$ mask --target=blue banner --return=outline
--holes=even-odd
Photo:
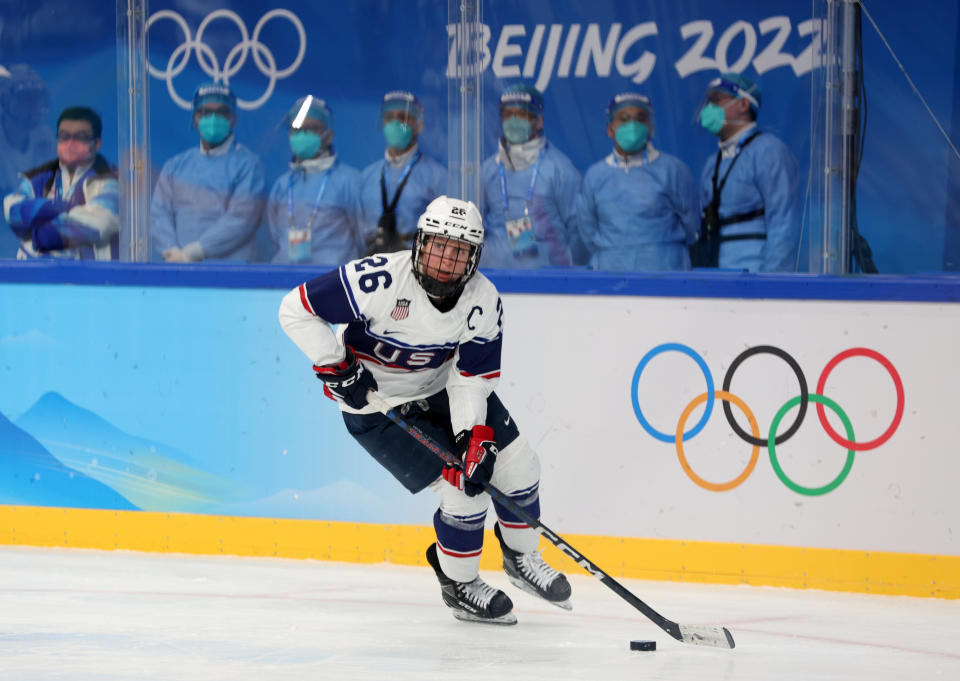
[[[818,63],[814,48],[823,26],[807,0],[745,0],[737,3],[592,1],[507,3],[484,2],[484,151],[494,154],[499,133],[497,98],[506,86],[522,80],[544,91],[546,136],[583,171],[610,152],[603,110],[613,94],[635,89],[650,97],[655,111],[654,144],[685,162],[696,177],[717,145],[693,120],[708,80],[722,70],[742,71],[760,83],[763,95],[760,126],[781,138],[798,160],[805,191],[823,169],[811,167],[811,109],[821,94],[811,95],[811,73]],[[282,119],[297,97],[311,92],[329,101],[334,112],[335,147],[342,161],[359,169],[382,158],[384,145],[377,119],[381,97],[387,90],[404,89],[417,93],[427,112],[421,146],[424,152],[446,163],[448,79],[457,77],[456,27],[448,24],[446,2],[410,4],[363,0],[346,3],[289,2],[280,7],[238,0],[226,3],[161,2],[151,2],[148,24],[150,103],[150,159],[154,180],[165,160],[199,142],[188,110],[193,89],[203,80],[227,79],[239,97],[238,139],[261,156],[269,185],[288,167],[289,155]],[[860,230],[870,241],[881,273],[914,273],[957,269],[957,196],[960,192],[959,164],[942,132],[959,140],[960,88],[943,86],[958,80],[958,1],[912,5],[880,0],[866,7],[927,102],[923,104],[867,18],[863,27],[867,119],[858,200]],[[116,159],[117,100],[115,16],[89,0],[58,0],[23,14],[0,8],[4,26],[0,64],[28,63],[47,85],[50,106],[42,122],[52,130],[58,110],[72,104],[92,104],[105,118],[104,154]],[[805,204],[805,229],[817,229],[822,208]],[[269,247],[261,237],[258,258],[267,259]],[[3,177],[1,191],[9,192],[12,179]]]

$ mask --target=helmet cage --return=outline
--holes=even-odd
[[[483,244],[477,244],[467,239],[454,235],[421,228],[417,232],[412,251],[413,268],[416,279],[428,295],[435,298],[448,298],[459,294],[470,279],[476,273]],[[452,271],[447,272],[439,267],[428,267],[425,262],[425,253],[432,239],[442,239],[459,243],[469,247],[466,255],[458,257],[454,260]],[[444,274],[454,274],[461,264],[465,265],[463,273],[456,277],[445,280],[438,278]]]

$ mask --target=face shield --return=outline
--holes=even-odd
[[[333,128],[333,113],[324,100],[311,95],[308,95],[297,100],[285,116],[279,126],[287,131],[290,148],[296,160],[310,159],[330,150],[332,146]]]
[[[750,104],[752,110],[756,113],[760,106],[759,92],[755,84],[745,82],[738,82],[731,76],[736,74],[728,74],[713,79],[708,85],[707,89],[694,114],[693,124],[702,126],[713,134],[717,134],[725,122],[750,122],[746,119],[734,121],[727,118],[726,109],[731,101],[738,99],[746,99]]]
[[[423,107],[417,98],[409,92],[395,91],[386,94],[382,102],[378,122],[388,148],[399,151],[407,149],[417,138],[422,129],[423,121]]]
[[[522,144],[539,135],[542,131],[542,120],[544,104],[542,94],[533,87],[525,85],[516,85],[508,88],[501,94],[499,102],[499,110],[503,139],[512,144]]]
[[[232,91],[225,85],[218,83],[204,83],[196,89],[193,99],[193,122],[203,141],[208,145],[215,146],[223,142],[232,132],[235,122],[236,98]]]
[[[653,109],[649,99],[645,96],[638,93],[622,93],[615,96],[610,102],[606,110],[608,122],[608,134],[613,138],[620,149],[629,154],[639,151],[645,147],[653,133]]]

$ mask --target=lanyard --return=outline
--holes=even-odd
[[[318,213],[321,200],[325,191],[332,169],[332,167],[325,173],[313,205],[308,222],[304,230],[309,232]],[[291,230],[295,229],[293,189],[295,173],[291,172],[288,183],[288,212],[290,228]]]
[[[531,175],[531,181],[526,196],[524,204],[524,215],[528,215],[528,208],[531,201],[538,176],[539,168],[540,164],[545,152],[546,146],[539,153]],[[504,163],[501,160],[498,164],[499,170],[499,180],[505,220],[508,218],[508,201]]]
[[[712,178],[713,195],[712,200],[718,207],[720,195],[732,170],[742,151],[746,147],[762,132],[758,130],[752,134],[738,142],[736,146],[736,153],[726,171],[718,186],[719,169],[722,158],[722,149],[718,150],[716,157],[715,166]]]
[[[55,187],[55,198],[59,200],[63,198],[62,181],[62,170],[58,169],[56,174]],[[83,176],[73,183],[70,190],[71,197],[73,192],[78,186],[82,186],[82,184],[94,171],[93,166],[85,172]]]
[[[384,161],[381,171],[381,189],[382,207],[384,212],[390,211],[391,212],[395,210],[398,201],[401,193],[404,189],[407,178],[413,167],[420,159],[422,155],[418,150],[416,155],[407,163],[401,175],[394,198],[388,205],[387,200],[386,175],[387,161]]]

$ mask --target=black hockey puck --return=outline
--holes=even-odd
[[[652,640],[630,640],[630,649],[634,651],[656,651],[656,641]]]

